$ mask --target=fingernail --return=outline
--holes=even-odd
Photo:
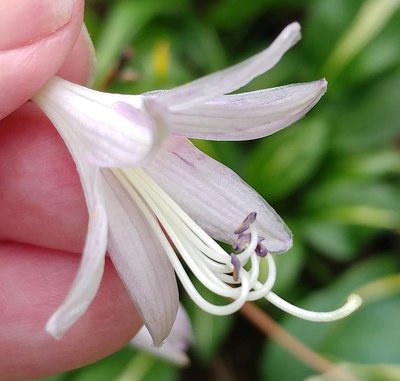
[[[74,0],[7,0],[0,0],[0,50],[8,50],[13,49],[27,45],[47,36],[56,31],[66,24],[67,24],[71,17],[74,3]]]

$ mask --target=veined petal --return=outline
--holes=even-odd
[[[233,233],[250,212],[257,212],[257,218],[255,225],[261,236],[265,237],[264,245],[271,252],[280,252],[288,250],[292,243],[291,233],[276,212],[267,204],[263,198],[259,195],[231,170],[203,153],[192,145],[187,139],[174,137],[167,140],[161,150],[145,168],[158,184],[205,230],[215,239],[231,243],[234,237]]]
[[[107,216],[105,211],[101,189],[101,176],[98,168],[93,166],[82,159],[82,147],[80,142],[65,123],[64,120],[56,115],[54,119],[55,125],[67,146],[72,156],[76,163],[84,191],[89,214],[89,223],[85,246],[83,251],[81,263],[76,277],[64,302],[50,318],[46,325],[46,329],[54,338],[61,338],[66,331],[71,326],[84,314],[96,295],[102,278],[104,267],[104,261],[107,243]]]
[[[231,95],[226,95],[218,97],[201,105],[188,109],[171,112],[168,117],[168,122],[171,132],[188,137],[212,140],[249,140],[266,136],[288,126],[302,117],[314,106],[326,91],[326,80],[322,80],[303,84],[296,84],[257,91]]]
[[[178,307],[178,291],[174,271],[162,247],[142,214],[119,181],[110,170],[104,169],[102,173],[104,178],[104,190],[109,222],[109,253],[114,264],[132,299],[153,339],[154,345],[160,345],[169,334],[175,319]]]
[[[135,337],[131,340],[131,344],[136,347],[162,358],[182,366],[187,365],[189,361],[186,352],[193,340],[193,337],[189,319],[182,305],[180,305],[178,311],[176,319],[174,323],[170,334],[165,341],[160,347],[155,347],[150,334],[146,327],[142,327]]]
[[[53,77],[32,99],[40,107],[53,123],[55,118],[64,120],[69,129],[73,131],[76,136],[82,143],[85,159],[100,167],[134,166],[139,164],[150,154],[157,139],[157,127],[146,110],[142,108],[142,101],[140,97],[129,96],[125,99],[122,95],[97,92],[67,81],[57,77]]]
[[[301,37],[299,24],[296,22],[287,26],[279,35],[268,48],[240,63],[221,71],[216,72],[199,79],[166,92],[159,93],[157,96],[157,101],[172,110],[180,110],[194,106],[223,94],[232,92],[242,87],[258,76],[269,70],[277,64],[287,50],[289,50]]]

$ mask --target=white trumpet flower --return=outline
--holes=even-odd
[[[171,331],[178,309],[178,291],[174,272],[192,299],[203,309],[217,315],[230,314],[240,309],[246,301],[265,298],[278,307],[296,316],[315,321],[328,321],[344,317],[360,305],[360,297],[352,296],[344,307],[332,312],[322,313],[305,311],[286,302],[271,291],[275,281],[276,271],[272,254],[287,251],[292,245],[291,233],[273,209],[232,171],[195,148],[187,138],[219,140],[244,140],[264,137],[286,127],[300,118],[317,103],[326,90],[325,80],[230,95],[224,95],[240,88],[259,75],[271,69],[300,38],[300,26],[295,22],[284,29],[270,47],[241,63],[171,90],[134,95],[105,94],[54,77],[33,98],[59,131],[76,163],[83,187],[89,212],[89,224],[86,242],[79,271],[66,299],[48,321],[46,330],[57,339],[86,311],[96,294],[102,277],[106,249],[156,345],[161,344]],[[195,288],[186,269],[215,294],[228,298],[227,305],[215,305],[206,300]],[[267,261],[269,272],[265,282],[259,282],[260,261]],[[214,240],[232,243],[235,253],[227,253]]]

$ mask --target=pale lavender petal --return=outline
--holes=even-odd
[[[288,250],[292,243],[291,233],[278,215],[265,201],[262,197],[258,194],[230,169],[209,157],[193,146],[187,139],[174,137],[167,140],[163,147],[155,157],[145,168],[146,170],[171,197],[202,227],[214,238],[223,241],[232,243],[235,238],[234,232],[250,212],[257,212],[257,218],[254,224],[259,230],[259,234],[265,238],[264,245],[271,252],[282,252]]]
[[[319,100],[326,91],[326,80],[300,84],[296,84],[263,90],[239,94],[221,96],[203,104],[189,109],[171,112],[167,119],[170,130],[175,134],[193,138],[212,140],[249,140],[266,136],[290,125],[305,115]]]
[[[189,319],[183,307],[180,304],[178,311],[177,316],[170,334],[161,346],[157,347],[152,343],[152,339],[150,334],[146,327],[143,327],[131,341],[131,345],[155,355],[161,358],[172,362],[178,365],[183,366],[188,364],[189,360],[186,352],[193,341],[193,336]]]
[[[158,140],[156,136],[158,129],[146,110],[142,108],[142,102],[138,97],[126,97],[130,104],[125,104],[121,95],[97,92],[67,81],[55,76],[32,98],[53,122],[56,117],[64,120],[67,127],[82,143],[82,152],[83,158],[100,167],[112,167],[135,166],[142,162],[149,156]]]
[[[64,333],[84,314],[96,295],[102,278],[104,267],[104,261],[107,243],[107,216],[105,211],[101,188],[101,176],[98,168],[94,167],[82,159],[82,147],[80,142],[70,130],[63,119],[55,116],[53,120],[55,126],[61,135],[76,163],[85,195],[89,214],[89,223],[86,241],[79,270],[67,296],[64,302],[50,318],[46,325],[46,329],[54,338],[61,338]]]
[[[109,224],[109,254],[136,307],[152,337],[154,344],[159,345],[169,334],[176,316],[179,302],[177,286],[173,268],[157,238],[146,221],[144,216],[132,200],[130,196],[110,170],[102,170],[104,178],[104,188]]]
[[[301,38],[299,23],[292,23],[286,27],[268,48],[240,63],[221,71],[209,75],[189,83],[166,92],[157,94],[157,100],[162,104],[170,109],[179,110],[187,108],[214,98],[220,95],[232,92],[242,87],[258,76],[269,70],[277,64],[287,50],[288,50]]]

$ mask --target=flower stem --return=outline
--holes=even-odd
[[[338,381],[360,381],[345,370],[338,367],[335,364],[319,354],[315,352],[285,330],[264,311],[252,303],[246,302],[240,311],[250,322],[284,348],[296,358],[311,368],[319,373],[329,373],[330,379]]]

